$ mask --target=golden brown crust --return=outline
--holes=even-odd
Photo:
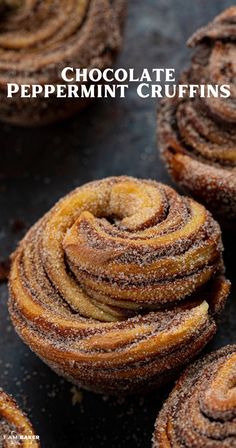
[[[86,388],[105,393],[128,393],[158,385],[174,374],[179,367],[201,350],[216,330],[213,315],[221,311],[229,291],[229,282],[224,279],[223,271],[221,233],[219,227],[205,208],[194,201],[180,196],[171,188],[155,182],[125,177],[117,177],[89,183],[77,189],[64,198],[29,231],[14,255],[10,277],[10,297],[9,308],[15,328],[30,347],[56,371]]]
[[[236,445],[236,428],[235,424],[236,410],[236,345],[224,347],[217,351],[196,362],[186,370],[177,383],[174,389],[165,403],[157,419],[155,426],[155,431],[153,437],[153,448],[234,448]]]
[[[61,77],[61,70],[67,66],[83,68],[96,68],[103,69],[111,65],[120,49],[122,41],[122,30],[125,12],[126,0],[116,0],[112,2],[108,0],[54,0],[39,2],[35,0],[25,1],[16,6],[9,7],[1,20],[0,45],[0,92],[2,99],[1,103],[0,120],[26,126],[45,124],[65,118],[82,108],[89,101],[83,98],[67,99],[57,99],[53,96],[47,99],[42,96],[26,99],[16,95],[12,98],[6,98],[6,84],[10,82],[29,85],[36,84],[63,84]]]
[[[161,153],[174,180],[182,186],[197,199],[205,203],[208,208],[214,212],[219,219],[231,225],[235,224],[236,212],[236,136],[235,132],[236,114],[235,102],[236,96],[236,87],[234,82],[236,71],[234,62],[236,54],[236,7],[227,10],[206,27],[196,32],[189,41],[189,45],[197,47],[190,69],[182,75],[181,80],[185,84],[221,85],[226,84],[231,86],[231,96],[226,99],[220,97],[216,98],[192,98],[166,99],[162,104],[158,120],[158,127]]]
[[[19,408],[15,401],[10,396],[5,393],[0,389],[0,446],[4,448],[9,448],[13,446],[20,446],[23,448],[38,448],[40,446],[34,431],[30,422],[26,416]],[[13,436],[18,438],[17,442],[12,440]]]

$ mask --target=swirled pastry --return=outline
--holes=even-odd
[[[218,225],[204,207],[192,200],[178,195],[174,190],[157,182],[126,177],[114,177],[86,184],[59,201],[28,233],[14,254],[10,276],[10,296],[9,309],[16,330],[26,343],[57,372],[85,388],[110,394],[134,392],[161,384],[174,374],[180,366],[199,352],[215,332],[214,315],[220,312],[228,295],[229,285],[223,274],[221,233]]]
[[[235,83],[236,75],[236,7],[232,7],[217,17],[205,28],[199,30],[189,41],[190,46],[197,47],[189,70],[183,74],[181,80],[184,84],[217,85],[231,85],[231,94],[230,98],[214,97],[177,98],[164,100],[159,114],[158,127],[161,153],[174,180],[216,214],[220,220],[231,225],[235,223],[236,215],[236,135],[235,131],[236,119],[236,87]]]
[[[156,421],[155,430],[153,437],[153,448],[235,448],[236,442],[236,345],[231,345],[214,352],[197,362],[188,368],[177,383],[173,391],[167,400]]]
[[[3,448],[9,448],[13,446],[20,446],[23,448],[39,448],[39,443],[38,441],[39,437],[35,435],[34,431],[30,422],[26,416],[19,408],[14,400],[0,389],[0,446]]]
[[[120,49],[122,41],[122,26],[124,17],[126,0],[46,0],[42,1],[32,0],[2,0],[0,12],[1,16],[0,43],[0,95],[1,101],[0,120],[20,125],[40,125],[62,119],[71,115],[85,105],[86,99],[80,98],[59,99],[52,95],[47,98],[40,96],[36,98],[21,98],[20,95],[15,95],[11,98],[6,98],[6,89],[7,83],[16,83],[30,86],[33,84],[46,85],[62,84],[61,71],[66,66],[91,69],[97,68],[102,70],[111,65]]]

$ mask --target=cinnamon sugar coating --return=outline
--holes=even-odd
[[[69,117],[87,104],[88,100],[81,98],[62,98],[58,99],[52,95],[48,99],[41,96],[34,98],[22,98],[18,95],[11,98],[6,97],[7,82],[27,85],[38,84],[43,86],[47,84],[52,85],[64,83],[61,77],[61,70],[67,66],[91,69],[97,68],[102,70],[111,66],[120,50],[122,42],[122,35],[126,4],[126,0],[46,0],[42,1],[32,0],[11,0],[6,0],[5,13],[1,12],[0,49],[0,91],[1,101],[0,120],[24,126],[39,125],[45,124]]]
[[[174,389],[165,403],[156,421],[155,430],[153,437],[153,448],[234,448],[236,445],[236,386],[236,345],[231,345],[216,351],[196,362],[186,370],[177,383]]]
[[[30,230],[20,244],[13,257],[9,283],[10,291],[9,309],[14,326],[21,337],[39,356],[57,372],[82,387],[107,394],[130,393],[161,385],[174,375],[182,365],[199,352],[213,335],[216,329],[215,316],[222,310],[229,291],[229,282],[225,279],[220,228],[206,209],[191,199],[179,195],[169,187],[153,181],[124,177],[114,177],[89,183],[76,189],[62,199],[38,222]]]
[[[236,214],[236,135],[235,131],[236,117],[236,87],[235,83],[236,75],[236,6],[228,9],[218,16],[207,26],[196,32],[187,43],[195,49],[191,67],[181,76],[181,83],[188,84],[194,84],[231,85],[231,96],[227,98],[217,97],[168,99],[163,101],[158,118],[158,129],[161,153],[170,173],[176,182],[182,186],[186,191],[205,204],[215,215],[221,221],[231,227],[235,226]]]
[[[8,395],[0,389],[0,446],[6,448],[14,446],[19,446],[23,448],[38,448],[40,447],[38,439],[34,431],[30,422],[26,416],[19,408],[15,401]],[[18,438],[13,440],[12,438],[13,436]]]

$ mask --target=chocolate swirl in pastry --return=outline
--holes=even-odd
[[[52,95],[48,99],[41,96],[34,98],[22,98],[16,95],[12,98],[6,98],[6,83],[13,83],[29,85],[36,84],[62,84],[61,70],[67,66],[92,69],[93,68],[103,69],[111,65],[120,49],[122,40],[122,29],[126,0],[46,0],[42,1],[34,0],[4,0],[0,12],[0,96],[1,100],[0,115],[0,120],[20,125],[41,125],[68,117],[85,105],[86,100],[81,98],[58,99]]]
[[[217,351],[196,362],[186,370],[177,383],[173,391],[167,400],[156,421],[155,430],[153,437],[153,448],[234,448],[236,445],[236,345],[224,347]]]
[[[9,448],[13,446],[19,446],[23,448],[39,448],[38,436],[35,435],[34,431],[30,422],[26,416],[19,408],[14,400],[0,389],[0,446],[3,448]]]
[[[214,97],[177,98],[164,100],[159,114],[158,129],[161,153],[174,180],[183,186],[186,191],[202,202],[218,216],[221,221],[228,221],[229,226],[235,223],[236,215],[236,135],[235,131],[236,119],[236,63],[236,7],[232,7],[219,16],[205,28],[199,30],[189,41],[189,45],[197,48],[190,69],[182,75],[181,81],[185,84],[220,85],[226,84],[231,86],[231,94],[230,98]]]
[[[125,177],[114,177],[86,184],[59,201],[27,234],[14,254],[10,276],[10,296],[9,309],[15,328],[24,341],[57,372],[85,388],[111,394],[133,392],[162,384],[176,372],[178,368],[202,349],[215,332],[214,314],[220,313],[229,291],[229,282],[225,280],[223,273],[221,233],[218,225],[206,209],[191,199],[180,196],[171,188],[156,182]]]

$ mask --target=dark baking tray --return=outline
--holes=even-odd
[[[159,158],[156,148],[156,102],[152,100],[140,100],[132,87],[125,100],[107,100],[95,102],[91,107],[71,120],[59,125],[41,129],[19,129],[3,125],[0,128],[0,258],[7,257],[28,227],[53,205],[55,201],[73,188],[87,181],[107,176],[125,174],[156,179],[172,184]],[[80,396],[71,385],[56,375],[35,356],[17,337],[10,323],[6,305],[8,295],[6,283],[0,286],[0,385],[15,396],[20,404],[30,416],[44,448],[150,447],[153,427],[157,412],[168,389],[143,397],[132,397],[124,400],[104,397],[85,392]],[[189,52],[185,47],[185,41],[191,33],[233,2],[225,0],[130,0],[124,50],[116,65],[123,67],[175,67],[178,71],[188,62]],[[207,350],[229,343],[236,342],[235,323],[236,308],[235,299],[236,251],[234,235],[224,234],[226,263],[228,275],[234,283],[232,293],[220,322],[219,331]]]

